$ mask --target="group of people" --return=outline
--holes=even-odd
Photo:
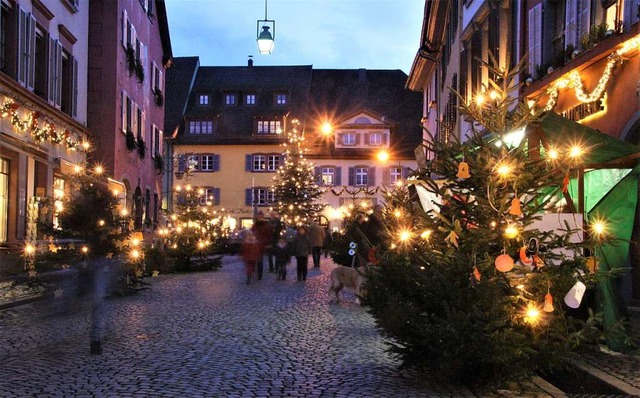
[[[309,255],[312,255],[313,267],[319,268],[323,247],[325,247],[325,257],[329,239],[332,237],[326,230],[317,223],[312,223],[308,226],[299,226],[295,229],[291,227],[285,227],[274,213],[268,220],[260,211],[251,229],[246,234],[241,249],[241,255],[245,265],[247,285],[251,283],[254,278],[258,280],[263,278],[264,260],[266,255],[270,272],[276,272],[278,280],[286,280],[286,269],[292,257],[296,257],[297,281],[305,281],[307,277]]]

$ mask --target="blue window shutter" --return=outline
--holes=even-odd
[[[387,186],[391,185],[390,184],[390,169],[389,167],[385,167],[383,168],[382,177],[382,185]]]
[[[322,185],[322,179],[321,168],[319,167],[314,167],[314,169],[315,181],[317,185]]]
[[[220,188],[213,188],[213,205],[220,205]]]
[[[336,186],[340,186],[342,185],[341,176],[341,167],[336,167],[335,170],[335,180],[334,185]]]
[[[353,167],[349,167],[348,170],[348,185],[351,186],[355,186],[355,168]]]
[[[245,171],[252,171],[252,166],[253,156],[252,154],[248,154],[246,155],[245,156]]]
[[[375,184],[375,167],[370,167],[368,171],[367,178],[368,186],[374,186]]]
[[[220,155],[218,154],[214,154],[213,157],[213,171],[216,172],[220,170]]]
[[[245,205],[248,206],[252,206],[252,188],[247,188],[245,191]]]
[[[405,180],[408,176],[410,172],[410,168],[406,167],[403,167],[402,170],[402,179]]]

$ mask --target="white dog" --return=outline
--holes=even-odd
[[[363,286],[366,281],[365,270],[350,267],[340,266],[333,269],[330,276],[331,286],[330,284],[329,292],[335,294],[335,299],[336,303],[340,302],[339,292],[345,287],[353,289],[356,295],[356,304],[360,304],[360,298],[362,294],[362,290]]]

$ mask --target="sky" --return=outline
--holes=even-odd
[[[259,55],[256,42],[257,20],[265,18],[265,0],[165,0],[168,17],[173,56],[199,56],[201,66],[246,66],[248,56],[253,55],[255,66],[276,65],[311,65],[319,69],[400,69],[408,74],[419,46],[425,0],[268,0],[267,17],[276,21],[275,49],[271,55]]]

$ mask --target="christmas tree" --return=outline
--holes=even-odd
[[[213,255],[219,252],[219,246],[221,239],[228,234],[228,228],[225,222],[225,215],[212,208],[213,197],[207,196],[208,191],[203,188],[195,187],[187,183],[185,186],[177,186],[175,190],[176,198],[174,202],[175,212],[169,216],[170,222],[170,228],[162,228],[159,233],[167,250],[167,254],[175,260],[174,265],[176,271],[210,270],[219,268],[221,264],[220,258]]]
[[[566,206],[567,170],[580,161],[581,149],[540,147],[530,135],[518,143],[512,134],[538,122],[540,112],[534,102],[518,102],[513,95],[520,87],[514,82],[522,64],[513,71],[501,69],[494,63],[485,66],[492,77],[489,89],[468,100],[459,95],[461,114],[473,122],[465,143],[454,139],[444,142],[433,138],[424,145],[435,154],[435,159],[410,182],[412,195],[406,190],[396,190],[387,201],[383,216],[389,250],[380,257],[380,266],[370,273],[366,301],[381,330],[392,339],[391,349],[406,366],[439,370],[453,380],[469,384],[491,384],[528,377],[534,372],[560,366],[580,348],[594,344],[602,337],[597,315],[588,306],[589,288],[612,273],[598,271],[592,253],[608,237],[599,223],[584,228],[578,214],[562,213]],[[554,228],[543,228],[541,222],[548,215],[559,221]]]
[[[313,164],[307,160],[305,156],[306,152],[304,134],[298,130],[299,121],[293,120],[293,127],[287,134],[287,140],[284,146],[284,165],[279,168],[273,182],[273,187],[277,204],[277,210],[284,224],[290,226],[304,225],[316,219],[323,206],[316,201],[323,193],[315,182]]]

